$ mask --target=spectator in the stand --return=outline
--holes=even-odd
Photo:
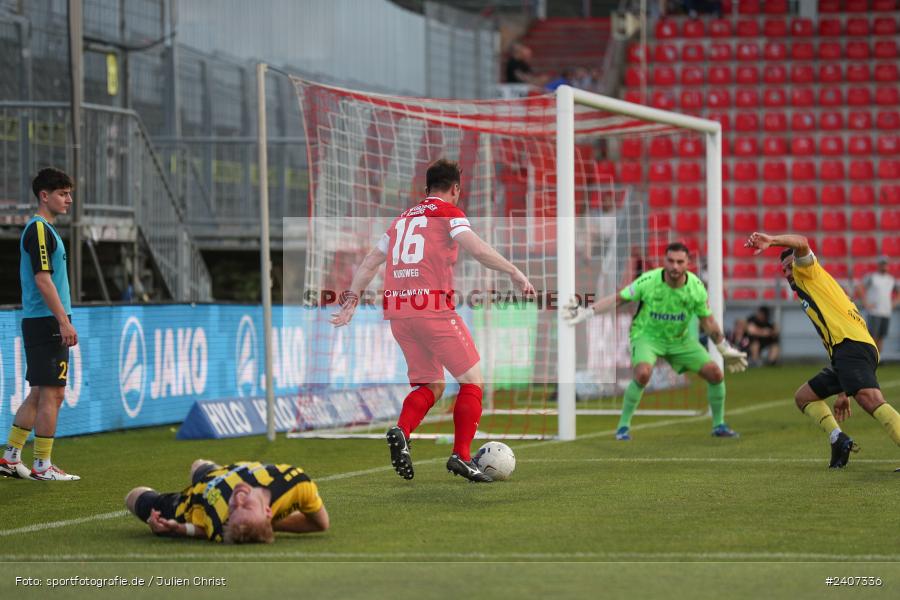
[[[524,83],[537,86],[542,85],[543,79],[533,72],[530,62],[532,54],[530,48],[520,43],[516,43],[511,46],[509,57],[506,64],[506,83]]]
[[[735,329],[733,334],[736,347],[749,353],[751,366],[758,366],[762,364],[762,352],[767,351],[766,363],[772,365],[776,363],[780,354],[780,334],[778,325],[772,322],[770,309],[765,306],[761,306],[745,320],[736,320]]]
[[[895,293],[897,289],[897,283],[895,279],[888,271],[888,261],[886,257],[881,257],[878,263],[878,271],[869,275],[857,286],[856,293],[857,298],[861,300],[867,316],[867,325],[880,353],[883,346],[883,341],[888,332],[892,312],[898,303],[895,299]]]
[[[721,0],[684,0],[684,9],[691,19],[695,19],[701,14],[716,14],[718,18],[722,18],[723,14]]]
[[[545,84],[544,88],[549,91],[555,91],[560,85],[573,85],[573,79],[575,72],[573,68],[567,68],[563,70],[561,75],[552,79]]]

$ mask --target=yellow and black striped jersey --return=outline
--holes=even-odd
[[[811,252],[808,257],[793,260],[793,274],[795,289],[806,313],[812,322],[822,340],[830,357],[835,346],[846,339],[867,343],[876,346],[859,311],[843,289],[835,280],[819,263],[815,256]]]
[[[309,514],[317,512],[323,505],[316,485],[301,468],[286,464],[266,464],[258,462],[240,462],[210,470],[194,484],[181,492],[181,500],[176,509],[175,519],[205,528],[209,540],[221,542],[223,538],[223,526],[229,515],[229,503],[234,487],[244,481],[254,487],[268,488],[271,495],[270,506],[274,523],[297,511]]]

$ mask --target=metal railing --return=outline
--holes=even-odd
[[[84,202],[85,236],[92,239],[99,235],[94,226],[136,227],[150,252],[165,285],[173,299],[184,301],[206,301],[211,299],[211,279],[205,263],[188,230],[185,214],[168,179],[164,168],[137,113],[130,110],[86,104],[83,111],[82,186],[76,193],[76,201]],[[51,165],[65,169],[71,164],[70,109],[67,103],[0,101],[0,214],[7,222],[21,219],[33,211],[30,186],[31,177],[40,168]]]

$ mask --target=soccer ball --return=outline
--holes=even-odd
[[[515,456],[510,447],[500,442],[492,441],[483,445],[474,456],[473,461],[483,472],[495,480],[506,480],[511,476],[515,468],[516,462]]]

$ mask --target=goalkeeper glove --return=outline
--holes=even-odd
[[[734,348],[727,340],[723,339],[716,347],[723,357],[725,365],[729,373],[737,373],[745,371],[748,365],[747,354]]]
[[[563,307],[563,319],[571,326],[576,325],[593,317],[595,314],[592,308],[580,306],[579,302],[573,297],[568,304]]]

